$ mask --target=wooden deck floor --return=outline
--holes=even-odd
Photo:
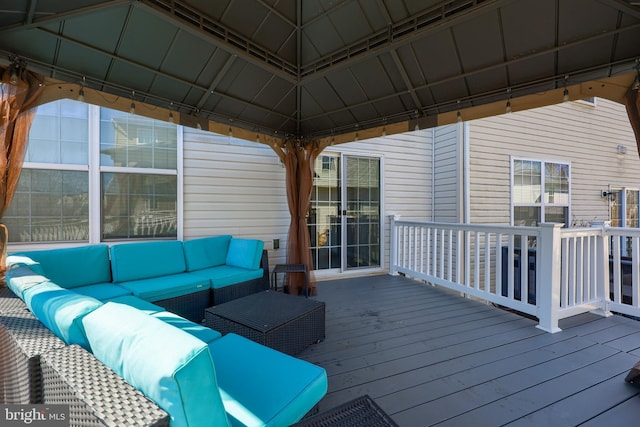
[[[379,275],[318,283],[318,299],[326,302],[326,340],[305,350],[299,357],[325,367],[329,377],[329,391],[320,404],[321,411],[365,394],[370,395],[399,425],[408,427],[438,425],[455,426],[541,425],[638,426],[640,421],[640,388],[623,382],[627,372],[640,358],[640,321],[618,316],[604,318],[589,313],[561,321],[562,332],[550,334],[535,328],[536,321],[399,276]]]

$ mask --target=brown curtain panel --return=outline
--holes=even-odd
[[[640,155],[640,90],[635,89],[631,88],[627,92],[624,98],[624,102],[631,125],[635,135],[638,151]]]
[[[313,186],[313,173],[315,160],[321,150],[317,143],[302,145],[296,141],[287,141],[284,148],[285,154],[286,186],[288,203],[291,220],[288,236],[287,263],[292,264],[305,264],[309,273],[309,295],[317,295],[317,289],[313,275],[313,265],[310,247],[310,238],[307,223],[307,215],[311,199],[311,193]],[[289,274],[287,284],[285,288],[289,294],[299,295],[304,293],[304,276],[300,274]]]
[[[2,145],[0,149],[0,221],[10,203],[15,192],[22,168],[27,142],[28,135],[35,112],[33,108],[44,87],[42,76],[29,72],[22,66],[13,65],[1,70],[2,80],[0,84],[0,141]],[[0,269],[5,271],[6,245],[8,239],[8,233],[4,224],[0,224],[0,236],[1,240]]]

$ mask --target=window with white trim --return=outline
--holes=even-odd
[[[640,193],[638,189],[628,188],[612,188],[609,192],[611,226],[616,227],[636,228],[640,227],[639,218]]]
[[[178,162],[177,125],[70,100],[59,100],[38,107],[30,132],[24,166],[12,201],[3,219],[9,230],[9,241],[13,243],[42,242],[90,242],[94,240],[177,238]]]
[[[570,193],[570,167],[568,163],[521,159],[512,159],[512,217],[513,225],[520,226],[536,226],[542,222],[562,223],[567,227],[569,223]]]

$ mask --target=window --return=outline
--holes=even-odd
[[[611,225],[615,227],[619,227],[636,228],[640,227],[639,218],[640,191],[636,189],[624,188],[618,188],[610,190],[610,211]]]
[[[100,240],[140,238],[177,238],[178,162],[177,129],[175,125],[70,100],[61,100],[38,107],[30,133],[24,165],[13,200],[3,219],[9,229],[9,241],[13,243],[34,242],[90,242],[93,236],[100,236]],[[102,183],[91,186],[91,182]]]
[[[570,193],[570,184],[569,165],[565,163],[549,162],[529,160],[514,159],[512,165],[512,178],[513,186],[512,191],[513,211],[512,216],[514,226],[536,226],[541,222],[549,222],[562,223],[568,226]]]
[[[89,217],[88,128],[88,105],[68,100],[63,100],[38,107],[29,136],[24,166],[12,201],[3,218],[9,230],[9,242],[66,241],[85,241],[89,239]]]
[[[148,119],[122,112],[100,108],[100,127],[101,201],[101,240],[164,237],[177,237],[177,134],[175,125]]]

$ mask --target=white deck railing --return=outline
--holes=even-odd
[[[559,331],[558,320],[588,311],[607,315],[612,311],[640,317],[639,267],[640,263],[640,230],[606,227],[574,229],[564,229],[558,224],[543,224],[539,227],[519,227],[401,221],[391,218],[391,274],[400,273],[477,298],[526,313],[539,319],[539,328],[551,332]]]

